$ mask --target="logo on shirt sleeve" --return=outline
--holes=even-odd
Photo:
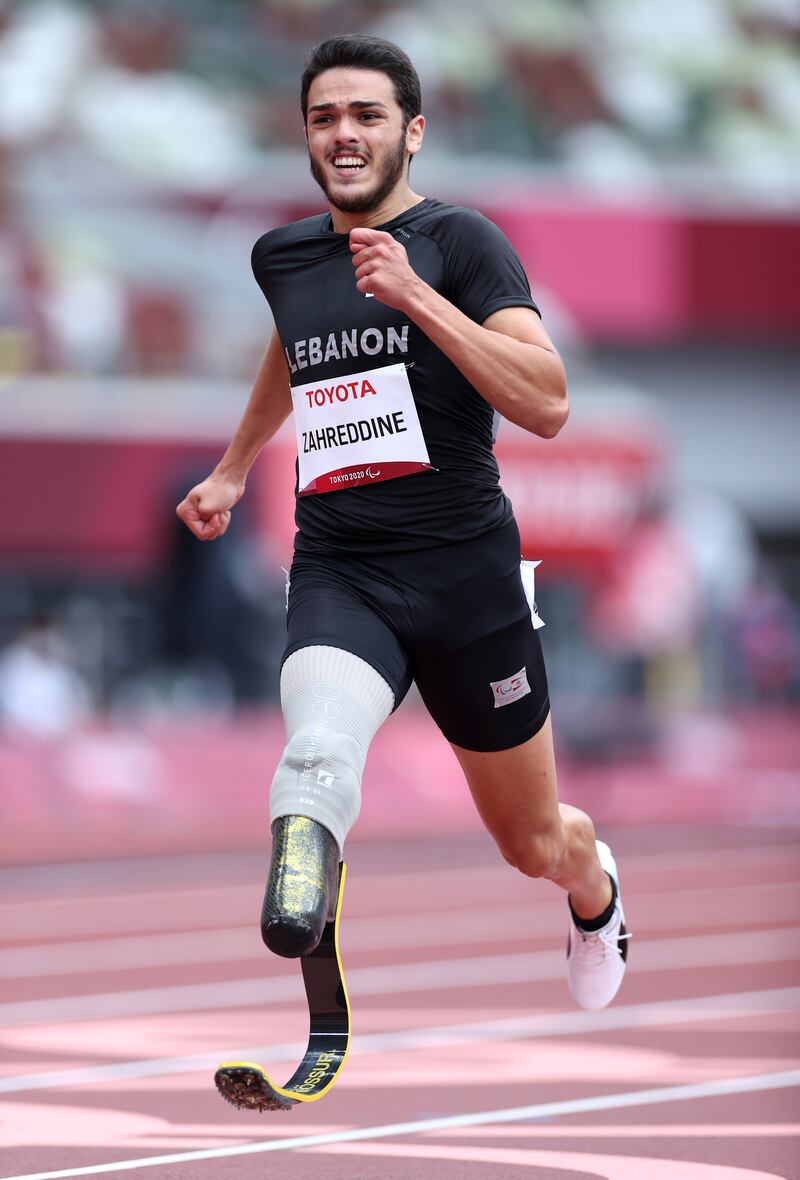
[[[494,699],[494,707],[498,708],[511,703],[529,694],[531,690],[527,677],[526,667],[524,667],[519,672],[505,679],[490,683]]]

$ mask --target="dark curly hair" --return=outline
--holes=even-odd
[[[307,123],[308,95],[311,83],[322,72],[335,68],[356,68],[377,70],[386,74],[392,80],[396,99],[403,112],[403,124],[405,129],[411,119],[421,113],[421,89],[418,74],[406,53],[394,43],[379,37],[362,34],[344,34],[332,37],[322,42],[313,49],[302,76],[300,96],[303,119]]]

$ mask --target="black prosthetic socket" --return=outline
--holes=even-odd
[[[276,954],[291,958],[303,956],[313,951],[321,939],[326,923],[335,917],[338,888],[339,849],[335,839],[325,827],[313,820],[299,816],[284,816],[275,820],[272,826],[273,843],[270,870],[261,916],[261,933],[266,946]]]

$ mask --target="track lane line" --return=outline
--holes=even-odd
[[[800,1123],[753,1123],[723,1124],[718,1122],[705,1124],[687,1123],[610,1123],[564,1124],[546,1125],[535,1123],[518,1126],[485,1126],[470,1133],[474,1137],[485,1139],[499,1138],[520,1139],[530,1138],[581,1139],[615,1138],[656,1140],[660,1139],[709,1138],[718,1139],[723,1132],[725,1138],[800,1137]],[[458,1137],[461,1130],[445,1130],[440,1133],[442,1138]]]
[[[189,984],[11,1002],[0,1005],[0,1026],[105,1019],[113,1017],[270,1004],[299,998],[298,981],[294,975],[270,979],[250,978],[204,984]],[[357,968],[347,974],[348,991],[353,996],[435,991],[561,979],[564,974],[564,950],[546,950],[495,956],[483,956]],[[800,927],[794,927],[634,942],[629,971],[637,975],[649,971],[681,971],[710,966],[738,966],[742,964],[793,961],[800,957]],[[342,952],[348,953],[345,939]]]
[[[0,979],[22,979],[65,974],[88,974],[92,972],[264,959],[264,946],[253,922],[178,932],[99,937],[4,949],[0,961]],[[384,918],[349,917],[347,927],[347,952],[404,949],[498,941],[530,941],[530,929],[536,917],[541,921],[545,906],[538,900],[533,908],[530,903],[509,904],[499,913],[496,905],[458,910],[429,911],[422,915],[409,911],[407,919],[398,914],[390,925]],[[742,907],[753,901],[769,905],[771,929],[797,918],[797,901],[782,882],[732,888],[725,886],[671,892],[657,912],[650,901],[647,916],[648,933],[685,926],[687,938],[700,918],[704,928],[741,925]],[[725,913],[708,915],[717,895],[725,900]],[[563,916],[563,899],[556,897],[548,911]],[[682,912],[683,902],[691,903],[691,913]]]
[[[354,1036],[350,1052],[354,1056],[391,1051],[450,1047],[461,1044],[526,1039],[540,1039],[626,1029],[657,1027],[749,1017],[756,1014],[795,1012],[800,1004],[800,986],[630,1005],[619,1005],[596,1012],[551,1012],[451,1025],[426,1027]],[[217,1068],[222,1052],[116,1063],[0,1078],[0,1093],[16,1093],[91,1084],[112,1080],[178,1075]],[[297,1061],[306,1045],[299,1042],[245,1048],[226,1053],[227,1059],[268,1061],[270,1066]]]
[[[230,884],[208,885],[204,882],[194,885],[184,884],[147,889],[127,889],[117,892],[110,891],[105,883],[98,882],[97,891],[55,896],[48,895],[0,901],[0,915],[35,914],[39,912],[45,916],[73,905],[81,912],[88,906],[113,906],[130,902],[176,900],[207,895],[211,898],[263,890],[265,876]],[[771,865],[798,864],[798,846],[781,844],[774,847],[679,852],[624,856],[620,858],[626,873],[650,875],[664,872],[665,866],[689,869],[693,867],[704,869],[714,863],[742,865],[743,872],[752,867],[751,861],[767,867]],[[478,878],[496,879],[499,884],[507,879],[512,870],[502,863],[474,867],[413,870],[390,874],[362,872],[358,882],[370,891],[383,890],[391,894],[398,892],[411,880],[415,887],[423,890],[440,888],[444,881],[457,892],[461,882],[472,883]],[[5,896],[10,896],[10,889],[5,883],[5,875],[16,870],[0,868],[0,886]],[[145,877],[147,872],[147,862],[138,862]],[[43,880],[47,880],[49,866],[43,870]]]
[[[4,1180],[65,1180],[69,1177],[95,1175],[168,1165],[326,1146],[429,1133],[445,1130],[542,1118],[551,1118],[567,1114],[627,1108],[787,1088],[800,1085],[800,1069],[769,1074],[628,1092],[555,1102],[390,1124],[245,1144],[118,1161],[105,1164],[12,1176]]]

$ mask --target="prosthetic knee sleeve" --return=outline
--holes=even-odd
[[[261,933],[267,946],[277,953],[291,957],[309,953],[317,945],[325,924],[335,914],[337,869],[344,841],[360,810],[361,780],[369,742],[393,708],[394,696],[388,684],[368,663],[342,649],[311,645],[288,656],[281,675],[281,699],[288,740],[273,780],[270,798],[273,845],[271,869],[262,914]]]

